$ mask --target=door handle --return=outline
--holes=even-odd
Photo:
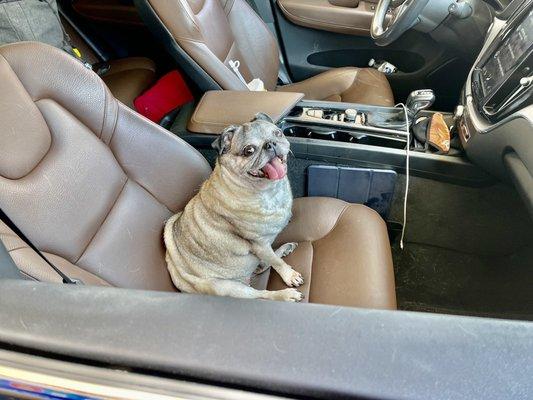
[[[356,8],[359,4],[359,0],[328,0],[329,3],[336,6],[347,7],[352,8]]]

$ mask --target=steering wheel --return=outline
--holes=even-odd
[[[381,46],[385,46],[393,42],[401,36],[406,31],[417,23],[419,15],[430,0],[406,0],[402,2],[397,0],[379,0],[373,18],[370,31],[372,37],[377,45]]]

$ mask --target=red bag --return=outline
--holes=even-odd
[[[134,101],[134,106],[138,112],[154,122],[158,123],[167,114],[178,107],[193,100],[193,96],[179,72],[174,70],[161,77],[152,87],[139,96]]]

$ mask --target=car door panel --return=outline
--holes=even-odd
[[[375,2],[372,0],[278,0],[278,5],[287,19],[298,25],[311,28],[344,34],[370,36],[370,26],[375,8]]]
[[[405,101],[411,91],[427,87],[435,90],[437,98],[434,108],[445,111],[452,109],[457,102],[457,97],[470,65],[464,61],[449,53],[428,34],[412,30],[405,32],[396,42],[384,47],[377,46],[369,35],[349,33],[342,33],[338,31],[319,29],[291,21],[285,14],[281,5],[297,3],[308,4],[312,3],[319,4],[319,1],[328,2],[328,0],[271,0],[278,28],[278,37],[290,76],[295,81],[300,81],[332,68],[343,67],[367,67],[370,59],[385,60],[398,67],[398,72],[388,76],[395,98],[399,102]],[[330,5],[345,13],[351,8]],[[349,0],[330,0],[334,1],[351,1]],[[370,27],[371,19],[367,22]],[[359,4],[369,0],[362,0]],[[360,25],[358,29],[364,29]]]

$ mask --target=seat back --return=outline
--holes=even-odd
[[[229,65],[230,60],[240,61],[239,71],[247,82],[259,77],[264,83],[267,90],[274,90],[276,86],[279,66],[279,54],[276,40],[265,24],[245,0],[136,0],[135,2],[143,18],[151,29],[164,41],[170,53],[185,52],[185,57],[173,54],[187,72],[197,80],[201,80],[202,76],[191,65],[209,76],[220,88],[228,90],[248,90]],[[202,89],[215,89],[207,85],[199,84]]]
[[[45,44],[25,42],[0,47],[0,207],[40,250],[50,255],[52,261],[66,272],[98,284],[105,283],[121,287],[163,290],[174,290],[166,268],[162,231],[165,220],[173,213],[183,208],[210,172],[209,165],[199,153],[180,139],[135,113],[114,98],[98,76],[66,53]],[[36,269],[34,254],[22,245],[5,226],[0,226],[0,236],[10,250],[19,267],[27,274],[42,279],[46,274]]]

